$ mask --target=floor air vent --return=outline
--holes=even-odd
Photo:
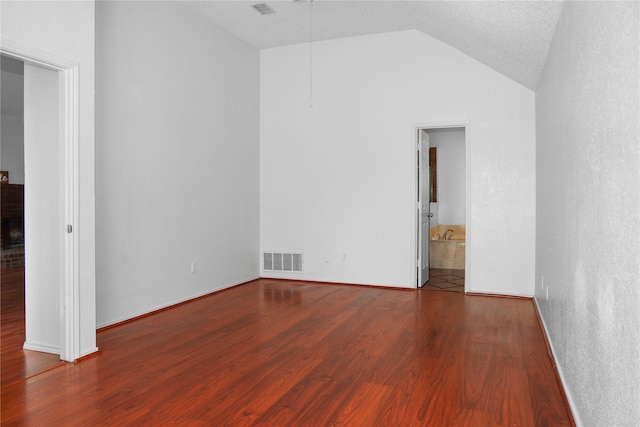
[[[268,271],[277,271],[302,272],[302,253],[283,253],[265,252],[263,255],[263,270]]]

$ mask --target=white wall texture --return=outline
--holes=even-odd
[[[74,229],[78,232],[79,244],[80,356],[96,351],[95,272],[95,197],[94,174],[94,22],[95,9],[93,1],[74,2],[70,1],[49,1],[43,2],[7,1],[3,0],[0,4],[0,38],[77,62],[79,66],[79,178],[79,222]]]
[[[536,96],[537,100],[537,193],[536,298],[578,425],[593,426],[640,426],[640,277],[640,56],[640,4],[636,2],[566,2],[564,7]]]
[[[3,56],[2,60],[3,66],[1,71],[0,84],[1,107],[0,128],[0,170],[8,171],[11,184],[24,184],[24,122],[23,118],[24,110],[24,101],[23,97],[24,87],[24,76],[23,63]],[[6,62],[10,63],[5,71]]]
[[[258,277],[259,215],[258,155],[259,131],[259,52],[176,2],[98,2],[96,8],[96,133],[98,162],[96,166],[98,326],[105,325]],[[191,274],[191,261],[197,261],[197,273]]]
[[[465,149],[465,133],[464,128],[442,128],[427,130],[430,137],[430,146],[437,148],[437,185],[438,189],[437,196],[438,223],[445,224],[464,225],[466,220],[466,172]]]
[[[535,192],[535,116],[534,93],[443,43],[416,31],[405,31],[313,43],[313,108],[309,108],[309,48],[307,44],[261,50],[260,243],[261,251],[304,251],[304,274],[261,274],[269,276],[414,288],[416,263],[415,172],[415,128],[460,121],[466,123],[471,165],[470,223],[467,244],[469,291],[533,296],[534,286]]]

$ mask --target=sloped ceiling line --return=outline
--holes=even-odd
[[[314,41],[388,32],[415,29],[448,44],[493,69],[532,90],[536,89],[563,4],[558,1],[381,1],[313,0]],[[261,15],[251,6],[261,1],[184,1],[185,5],[258,49],[270,48],[308,42],[309,20],[309,1],[263,1],[276,10],[275,14]]]

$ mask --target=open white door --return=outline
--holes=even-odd
[[[60,100],[58,72],[25,62],[24,69],[24,133],[25,189],[24,223],[25,229],[25,349],[61,355],[61,289],[64,282],[65,240],[64,227],[65,223],[64,210],[64,147],[60,138]]]
[[[418,157],[418,199],[417,203],[418,235],[418,276],[417,287],[422,287],[429,280],[429,253],[430,231],[430,218],[432,215],[430,212],[430,179],[429,156],[429,136],[423,129],[418,129],[417,133]]]

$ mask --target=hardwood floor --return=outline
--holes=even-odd
[[[0,319],[1,323],[1,345],[0,356],[2,361],[1,366],[1,386],[17,381],[58,366],[64,363],[56,355],[21,349],[25,341],[24,268],[19,268],[3,268],[0,273],[1,305]]]
[[[1,387],[2,425],[53,425],[76,426],[98,425],[281,426],[442,426],[446,425],[563,426],[571,424],[531,300],[473,296],[452,292],[394,289],[261,279],[98,333],[98,344],[103,354],[76,364],[67,364],[28,379]]]

